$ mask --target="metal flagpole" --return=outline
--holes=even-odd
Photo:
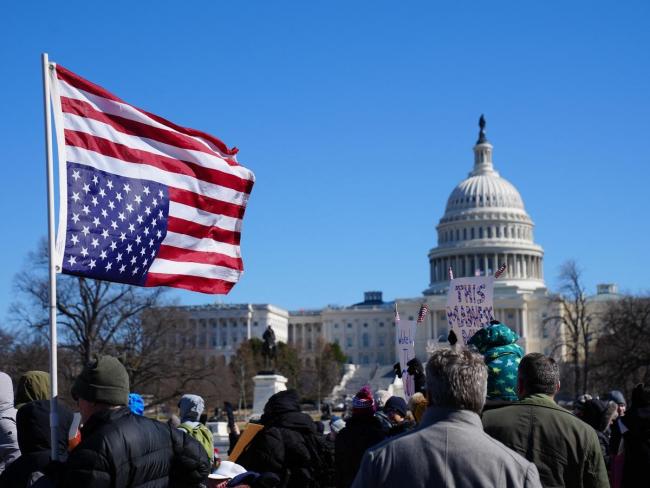
[[[51,444],[51,460],[58,460],[57,448],[58,444],[58,410],[57,406],[58,390],[57,348],[56,303],[56,280],[55,247],[54,192],[53,159],[51,128],[51,114],[50,93],[49,72],[51,68],[49,62],[48,53],[42,53],[42,60],[45,130],[46,156],[47,183],[48,229],[49,286],[49,307],[50,335],[50,365],[51,387],[50,414]]]

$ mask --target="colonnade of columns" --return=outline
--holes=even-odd
[[[455,277],[475,276],[477,269],[483,276],[487,271],[492,275],[500,265],[505,263],[507,267],[504,276],[508,278],[525,279],[543,279],[542,257],[519,253],[477,253],[473,254],[463,254],[434,258],[431,263],[431,283],[448,281],[448,270],[451,265]]]

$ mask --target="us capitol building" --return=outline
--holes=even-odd
[[[526,352],[542,352],[550,355],[553,338],[543,323],[545,318],[551,314],[548,293],[544,280],[542,247],[534,242],[534,224],[517,189],[497,172],[492,161],[493,145],[486,139],[485,120],[481,115],[479,137],[473,149],[474,161],[468,176],[453,189],[448,199],[445,212],[437,226],[437,246],[429,251],[430,282],[419,298],[399,298],[392,302],[384,302],[381,291],[366,292],[363,301],[346,307],[329,306],[315,310],[288,311],[278,306],[269,304],[218,304],[182,307],[187,313],[190,328],[196,329],[196,346],[214,355],[224,355],[229,359],[242,341],[252,337],[261,337],[267,325],[272,325],[278,341],[287,342],[299,348],[308,367],[322,341],[338,343],[350,362],[358,364],[392,364],[395,360],[394,310],[396,305],[402,319],[415,320],[421,304],[426,303],[430,310],[425,323],[417,328],[416,355],[424,361],[431,351],[446,344],[448,329],[445,311],[449,266],[456,277],[492,274],[504,262],[507,266],[505,273],[495,281],[494,296],[495,318],[515,330],[521,338],[520,343]],[[606,295],[615,293],[614,285],[599,285],[599,293]]]

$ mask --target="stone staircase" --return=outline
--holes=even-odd
[[[347,398],[351,398],[365,385],[369,385],[373,393],[380,389],[388,390],[394,379],[393,368],[389,365],[380,365],[374,364],[372,365],[354,365],[353,371],[348,375],[344,375],[343,381],[335,387],[328,399],[334,403],[342,402]]]

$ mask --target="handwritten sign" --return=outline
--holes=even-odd
[[[411,359],[415,357],[415,345],[416,321],[400,321],[396,322],[396,355],[399,361],[402,372],[402,379],[406,396],[409,398],[415,393],[414,379],[407,372],[407,364]]]
[[[446,306],[447,319],[450,327],[455,333],[458,338],[462,338],[465,345],[476,331],[483,327],[487,327],[494,316],[493,299],[494,276],[482,276],[480,277],[470,277],[453,279],[450,283]]]

